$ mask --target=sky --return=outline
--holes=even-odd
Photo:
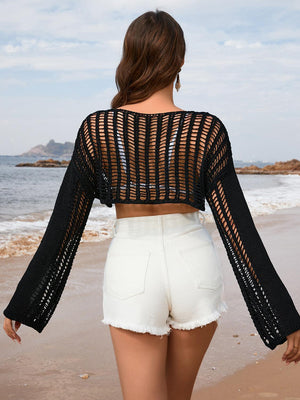
[[[20,154],[39,144],[46,145],[52,138],[57,142],[74,141],[81,123],[86,116],[94,111],[112,108],[110,103],[117,91],[115,80],[115,71],[121,59],[123,40],[130,23],[144,12],[159,9],[167,12],[175,18],[183,29],[186,43],[185,63],[180,72],[181,87],[178,93],[174,88],[173,100],[176,106],[184,110],[206,111],[219,117],[227,128],[235,160],[274,162],[300,158],[300,0],[252,0],[200,0],[194,1],[170,0],[149,2],[132,0],[66,0],[13,0],[0,0],[0,155],[15,155]]]

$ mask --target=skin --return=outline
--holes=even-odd
[[[110,332],[116,359],[123,396],[124,400],[186,400],[190,400],[195,380],[203,359],[218,325],[217,320],[204,326],[189,330],[182,330],[172,329],[169,335],[158,336],[147,333],[140,333],[116,327],[109,325]],[[185,204],[177,204],[168,203],[159,205],[141,204],[115,204],[116,218],[152,215],[160,215],[168,213],[181,213],[198,211],[198,209]],[[157,113],[180,110],[173,102],[173,83],[163,89],[155,93],[145,101],[131,105],[125,105],[119,108],[145,113]],[[293,361],[296,365],[300,360],[300,329],[287,336],[287,347],[282,357],[282,361],[289,365]],[[22,324],[16,320],[14,328],[13,321],[5,317],[3,327],[8,336],[14,341],[21,343],[21,337],[16,333]]]

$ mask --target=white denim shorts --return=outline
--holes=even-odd
[[[221,268],[221,260],[210,235],[199,216],[204,216],[200,211],[188,213],[177,213],[149,216],[120,218],[115,220],[113,237],[109,246],[104,270],[103,287],[103,318],[101,322],[105,324],[144,333],[146,332],[157,335],[170,334],[171,328],[178,329],[191,329],[205,325],[219,318],[223,311],[227,311],[228,307],[223,297],[224,293],[223,275]]]

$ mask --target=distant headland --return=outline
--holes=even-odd
[[[74,143],[70,142],[61,143],[55,142],[56,141],[52,139],[45,145],[38,145],[32,148],[28,151],[21,154],[19,155],[22,156],[26,156],[49,157],[54,158],[58,157],[62,158],[62,157],[67,159],[71,158],[74,147]]]

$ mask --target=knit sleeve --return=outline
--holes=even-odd
[[[50,219],[42,239],[32,259],[19,282],[9,303],[3,312],[6,317],[33,328],[40,333],[49,321],[58,303],[64,288],[92,206],[96,194],[94,160],[88,126],[88,121],[84,120],[78,132],[76,139],[72,156],[63,178]]]
[[[255,226],[234,168],[231,146],[227,130],[221,121],[216,116],[212,123],[211,132],[213,133],[209,136],[205,164],[205,196],[210,207],[217,227],[249,312],[257,331],[266,346],[273,350],[278,345],[283,343],[287,340],[286,336],[300,329],[300,317],[286,288],[275,270]]]

